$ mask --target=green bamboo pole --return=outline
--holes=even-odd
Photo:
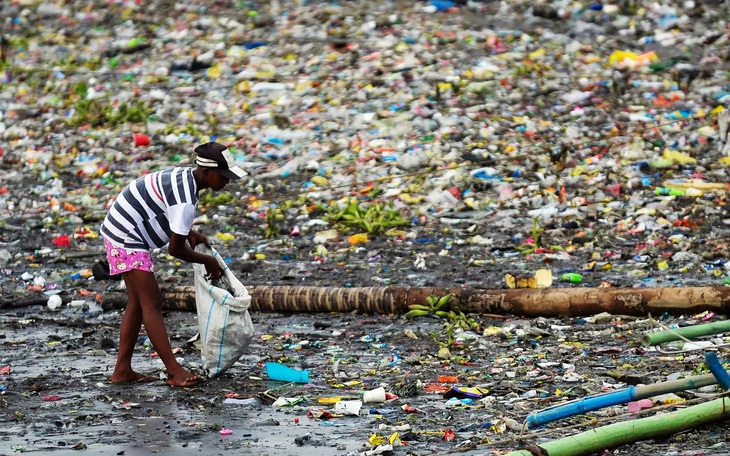
[[[681,338],[691,339],[697,337],[722,333],[730,331],[730,320],[725,320],[706,324],[690,326],[674,329],[645,334],[642,338],[642,344],[645,346],[651,346],[663,343],[683,339]]]
[[[621,422],[583,432],[577,435],[555,440],[538,446],[548,456],[580,456],[589,455],[620,446],[644,440],[663,437],[714,422],[730,418],[730,397],[719,399],[673,412],[630,421]],[[506,456],[535,456],[535,452],[528,450],[518,450],[507,454]]]

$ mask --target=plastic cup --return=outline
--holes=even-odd
[[[135,133],[134,135],[133,133],[133,138],[135,146],[146,146],[150,144],[150,137],[144,134]]]
[[[382,386],[373,390],[363,392],[363,403],[381,403],[386,401],[386,395],[385,390]]]
[[[350,401],[340,401],[335,404],[335,413],[343,415],[348,415],[359,416],[360,412],[363,402],[358,400],[354,400]]]

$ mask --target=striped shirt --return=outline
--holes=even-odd
[[[187,237],[192,226],[198,202],[197,187],[193,174],[194,168],[183,168],[179,167],[148,174],[139,178],[127,186],[119,195],[109,210],[99,232],[114,245],[129,250],[144,251],[165,246],[169,241],[172,232]]]

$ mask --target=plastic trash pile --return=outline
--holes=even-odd
[[[726,57],[728,33],[723,9],[693,2],[627,3],[413,2],[393,9],[389,2],[176,2],[171,11],[164,2],[116,1],[104,8],[81,2],[56,3],[27,0],[2,4],[4,26],[0,95],[1,161],[0,215],[9,245],[0,248],[0,261],[16,269],[27,253],[12,243],[16,228],[40,227],[43,234],[32,250],[54,249],[63,235],[71,248],[97,248],[96,225],[120,186],[149,169],[189,164],[192,145],[212,139],[227,143],[254,177],[224,196],[202,201],[207,214],[198,221],[223,242],[239,242],[234,260],[291,261],[295,277],[312,262],[333,265],[364,258],[383,243],[421,251],[393,269],[427,270],[416,281],[436,280],[438,274],[427,275],[434,255],[447,264],[466,263],[483,272],[506,260],[532,273],[541,262],[558,264],[556,275],[579,270],[597,272],[583,282],[650,286],[678,278],[713,283],[725,281],[728,159],[722,151],[727,119],[718,120],[728,100]],[[398,212],[399,223],[374,216],[365,223],[345,225],[336,215],[355,200],[363,211],[371,206]],[[403,282],[404,277],[373,276],[371,285]],[[321,274],[321,284],[334,277]]]

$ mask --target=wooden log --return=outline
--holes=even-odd
[[[347,312],[391,314],[406,313],[409,304],[425,304],[427,296],[454,293],[458,298],[451,307],[467,313],[504,315],[509,314],[529,317],[542,316],[586,316],[606,312],[619,315],[644,316],[649,314],[658,315],[665,313],[676,315],[701,312],[706,310],[726,314],[730,306],[730,287],[622,288],[586,288],[502,289],[407,287],[371,287],[343,288],[280,286],[253,286],[247,288],[252,296],[251,310],[266,312]],[[177,286],[163,289],[166,309],[195,311],[195,292],[192,286]],[[126,295],[122,293],[106,293],[101,307],[122,309],[126,304]]]

